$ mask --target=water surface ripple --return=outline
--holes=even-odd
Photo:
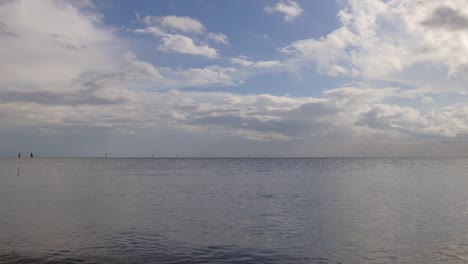
[[[400,158],[274,159],[249,158],[241,159],[197,159],[29,158],[0,160],[0,263],[265,263],[468,263],[468,158]]]

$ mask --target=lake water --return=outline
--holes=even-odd
[[[22,158],[18,159],[0,159],[0,263],[282,263],[468,263],[468,158],[390,158],[296,159],[114,159]]]

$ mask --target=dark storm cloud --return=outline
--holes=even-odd
[[[429,27],[438,28],[442,28],[454,31],[459,30],[463,30],[468,29],[468,17],[463,15],[462,13],[457,10],[450,8],[452,7],[442,6],[435,9],[431,15],[422,22],[422,24]]]

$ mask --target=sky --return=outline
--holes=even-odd
[[[106,151],[111,156],[211,157],[222,156],[310,157],[377,156],[468,156],[468,7],[465,0],[235,0],[84,1],[73,0],[0,0],[0,156],[15,156],[19,152],[33,152],[38,156],[103,156]]]

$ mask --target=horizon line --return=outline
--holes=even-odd
[[[449,155],[435,156],[421,156],[417,155],[397,156],[253,156],[255,155],[247,156],[153,156],[106,156],[108,157],[102,156],[37,156],[36,153],[34,157],[24,156],[25,157],[8,156],[0,156],[1,159],[5,159],[9,158],[14,159],[29,159],[52,158],[86,158],[109,159],[253,159],[257,158],[268,159],[329,159],[352,158],[468,158],[468,155],[448,156]]]

